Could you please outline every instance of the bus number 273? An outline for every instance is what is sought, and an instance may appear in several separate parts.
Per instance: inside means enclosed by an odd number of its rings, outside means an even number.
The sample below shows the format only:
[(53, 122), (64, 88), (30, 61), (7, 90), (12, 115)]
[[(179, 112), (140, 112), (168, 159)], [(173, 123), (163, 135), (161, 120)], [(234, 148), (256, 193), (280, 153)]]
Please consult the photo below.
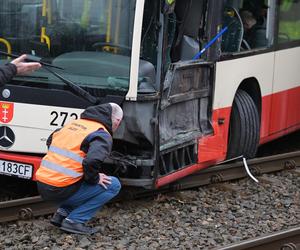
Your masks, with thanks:
[(65, 122), (70, 119), (78, 119), (78, 115), (75, 113), (62, 112), (52, 111), (51, 114), (51, 119), (52, 119), (50, 123), (51, 126), (64, 126)]

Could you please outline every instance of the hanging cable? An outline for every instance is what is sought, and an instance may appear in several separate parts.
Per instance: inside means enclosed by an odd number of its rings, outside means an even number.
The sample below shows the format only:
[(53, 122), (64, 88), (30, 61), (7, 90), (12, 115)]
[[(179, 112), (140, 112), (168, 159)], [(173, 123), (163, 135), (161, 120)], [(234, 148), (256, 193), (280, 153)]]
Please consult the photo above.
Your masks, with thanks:
[(247, 173), (250, 177), (252, 179), (256, 182), (258, 183), (259, 182), (251, 173), (249, 169), (245, 158), (243, 158), (244, 167), (245, 167)]

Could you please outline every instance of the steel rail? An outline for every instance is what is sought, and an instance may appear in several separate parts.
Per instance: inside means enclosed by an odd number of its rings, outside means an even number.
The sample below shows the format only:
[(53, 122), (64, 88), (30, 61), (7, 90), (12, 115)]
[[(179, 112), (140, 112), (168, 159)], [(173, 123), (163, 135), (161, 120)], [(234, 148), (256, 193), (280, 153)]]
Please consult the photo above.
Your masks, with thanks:
[[(158, 190), (150, 190), (131, 188), (124, 188), (120, 195), (116, 200), (134, 199), (148, 197), (158, 193), (183, 190), (231, 180), (247, 177), (247, 174), (242, 162), (233, 162), (219, 165), (202, 170), (190, 176), (184, 178)], [(21, 219), (27, 219), (42, 215), (46, 215), (54, 212), (56, 207), (53, 203), (43, 201), (39, 195), (34, 197), (19, 199), (10, 201), (0, 202), (0, 222), (6, 222)], [(257, 158), (248, 161), (248, 166), (253, 175), (260, 175), (264, 173), (268, 173), (283, 170), (285, 169), (299, 171), (295, 168), (300, 165), (300, 151), (297, 151), (288, 153), (265, 157)]]
[(7, 222), (22, 219), (31, 219), (35, 217), (52, 213), (55, 211), (55, 204), (48, 202), (43, 201), (43, 199), (39, 196), (33, 196), (35, 197), (30, 197), (19, 199), (12, 200), (10, 201), (0, 202), (0, 222)]
[[(212, 184), (233, 180), (247, 177), (248, 176), (243, 164), (240, 160), (239, 162), (235, 162), (217, 165), (200, 171), (194, 174), (177, 181), (170, 185), (174, 190), (179, 190), (186, 189)], [(251, 173), (256, 176), (261, 175), (265, 173), (269, 173), (284, 170), (291, 170), (295, 169), (300, 166), (300, 150), (292, 152), (270, 156), (251, 159), (247, 161), (247, 163)]]
[(239, 243), (229, 245), (224, 247), (216, 248), (216, 250), (265, 250), (269, 249), (276, 250), (300, 250), (300, 225), (299, 227), (273, 233), (252, 239), (239, 242)]

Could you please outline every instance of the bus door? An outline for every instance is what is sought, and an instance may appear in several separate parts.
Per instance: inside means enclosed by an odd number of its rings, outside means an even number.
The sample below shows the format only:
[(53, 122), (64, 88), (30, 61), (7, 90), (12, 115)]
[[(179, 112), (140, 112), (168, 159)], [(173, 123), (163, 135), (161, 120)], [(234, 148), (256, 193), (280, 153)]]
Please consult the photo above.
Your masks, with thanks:
[(169, 66), (166, 70), (166, 75), (163, 84), (159, 118), (160, 156), (160, 170), (159, 175), (163, 176), (168, 173), (173, 172), (190, 165), (197, 163), (198, 138), (213, 132), (209, 119), (211, 104), (211, 96), (214, 67), (212, 63), (207, 62), (202, 59), (196, 62), (191, 60), (200, 50), (201, 37), (199, 36), (205, 10), (206, 1), (195, 1), (177, 0), (174, 12), (169, 15), (167, 21), (167, 37), (172, 40), (168, 42), (170, 49), (170, 57), (166, 56), (164, 64)]

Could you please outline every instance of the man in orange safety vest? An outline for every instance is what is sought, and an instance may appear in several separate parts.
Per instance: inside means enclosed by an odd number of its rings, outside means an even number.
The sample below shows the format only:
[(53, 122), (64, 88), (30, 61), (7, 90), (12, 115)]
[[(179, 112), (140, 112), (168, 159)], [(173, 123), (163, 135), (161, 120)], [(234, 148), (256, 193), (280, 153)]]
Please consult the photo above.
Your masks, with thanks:
[(118, 128), (123, 116), (123, 112), (120, 106), (114, 103), (109, 103), (90, 107), (84, 110), (79, 119), (72, 121), (57, 131), (51, 134), (47, 141), (48, 151), (42, 160), (40, 167), (37, 171), (36, 176), (38, 183), (38, 189), (42, 197), (46, 200), (58, 201), (59, 207), (50, 221), (53, 225), (58, 226), (63, 230), (68, 232), (89, 235), (98, 231), (98, 228), (90, 228), (86, 224), (102, 206), (118, 194), (121, 187), (119, 180), (115, 177), (105, 175), (102, 171), (102, 164), (106, 157), (110, 154), (112, 147), (112, 133)]

